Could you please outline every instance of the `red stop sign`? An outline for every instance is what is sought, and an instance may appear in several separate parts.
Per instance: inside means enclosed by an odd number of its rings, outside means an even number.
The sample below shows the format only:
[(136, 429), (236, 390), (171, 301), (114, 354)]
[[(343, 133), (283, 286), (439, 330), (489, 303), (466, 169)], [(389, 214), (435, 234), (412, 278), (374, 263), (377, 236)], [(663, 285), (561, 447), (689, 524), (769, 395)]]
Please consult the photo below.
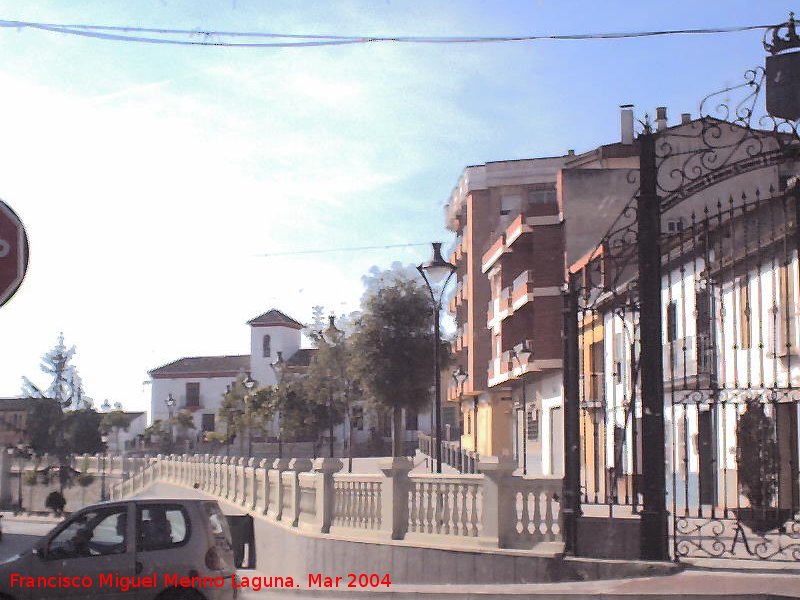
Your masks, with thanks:
[(27, 267), (28, 257), (28, 240), (23, 224), (11, 208), (0, 200), (0, 306), (7, 302), (14, 294), (20, 286), (24, 278)]

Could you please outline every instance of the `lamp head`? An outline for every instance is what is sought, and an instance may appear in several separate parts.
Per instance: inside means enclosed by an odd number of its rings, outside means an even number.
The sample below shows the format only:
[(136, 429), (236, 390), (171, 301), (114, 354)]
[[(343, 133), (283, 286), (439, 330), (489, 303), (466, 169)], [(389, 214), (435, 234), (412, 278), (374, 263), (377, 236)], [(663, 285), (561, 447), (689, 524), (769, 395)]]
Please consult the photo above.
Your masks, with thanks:
[(463, 386), (465, 382), (468, 377), (468, 373), (464, 370), (462, 365), (459, 365), (457, 369), (452, 372), (452, 376), (454, 380), (458, 386)]
[(243, 382), (243, 386), (244, 385), (246, 389), (251, 390), (257, 385), (257, 381), (252, 378), (250, 373), (248, 371), (247, 376)]
[(442, 242), (434, 242), (432, 245), (433, 253), (432, 257), (429, 261), (422, 263), (417, 267), (431, 287), (438, 286), (447, 281), (457, 268), (456, 266), (448, 262), (442, 257), (441, 250)]
[(321, 332), (322, 336), (327, 343), (331, 345), (337, 344), (340, 340), (343, 332), (335, 326), (335, 319), (334, 315), (329, 315), (329, 325), (325, 330)]

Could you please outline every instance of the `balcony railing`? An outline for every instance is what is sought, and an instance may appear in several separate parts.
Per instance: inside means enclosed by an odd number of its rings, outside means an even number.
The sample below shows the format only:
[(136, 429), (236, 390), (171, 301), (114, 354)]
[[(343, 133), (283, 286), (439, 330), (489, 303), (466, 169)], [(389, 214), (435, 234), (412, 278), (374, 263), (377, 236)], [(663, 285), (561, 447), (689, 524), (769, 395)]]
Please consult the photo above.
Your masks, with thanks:
[(499, 297), (492, 298), (489, 303), (487, 313), (487, 326), (491, 327), (493, 321), (497, 318), (504, 319), (512, 309), (512, 298), (511, 287), (506, 287), (501, 290)]
[(515, 306), (526, 301), (529, 294), (533, 294), (534, 286), (533, 270), (524, 271), (513, 281), (511, 289), (512, 299), (512, 304)]

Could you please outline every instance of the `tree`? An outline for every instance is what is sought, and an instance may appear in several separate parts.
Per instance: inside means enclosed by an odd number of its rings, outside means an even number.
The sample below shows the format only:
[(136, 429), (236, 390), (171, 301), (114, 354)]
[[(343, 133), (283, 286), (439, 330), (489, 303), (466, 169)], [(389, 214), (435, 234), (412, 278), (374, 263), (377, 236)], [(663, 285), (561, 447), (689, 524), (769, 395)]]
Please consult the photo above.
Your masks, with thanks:
[(393, 417), (393, 456), (402, 456), (402, 409), (417, 410), (430, 401), (430, 389), (433, 379), (433, 314), (430, 296), (417, 279), (411, 279), (396, 269), (382, 277), (373, 272), (372, 279), (381, 284), (370, 287), (362, 302), (362, 313), (356, 322), (356, 329), (351, 341), (354, 370), (366, 395), (379, 407), (391, 410)]
[(71, 454), (94, 454), (103, 450), (103, 445), (100, 432), (101, 428), (102, 415), (92, 408), (83, 408), (73, 411), (69, 411), (64, 414), (64, 434), (66, 447)]
[(65, 348), (63, 333), (60, 333), (55, 347), (44, 355), (40, 367), (42, 371), (50, 376), (52, 380), (47, 389), (43, 392), (40, 386), (35, 385), (29, 378), (23, 376), (23, 394), (35, 398), (50, 398), (58, 402), (61, 407), (65, 409), (75, 404), (75, 408), (81, 408), (81, 404), (85, 401), (82, 381), (75, 367), (70, 363), (76, 351), (75, 346)]
[[(75, 367), (70, 363), (76, 351), (74, 346), (67, 348), (64, 343), (63, 333), (60, 333), (55, 347), (43, 356), (40, 366), (41, 370), (53, 379), (45, 391), (26, 377), (23, 377), (23, 393), (34, 400), (28, 410), (29, 434), (32, 440), (31, 445), (36, 452), (55, 454), (59, 459), (59, 480), (61, 492), (69, 479), (68, 456), (71, 452), (94, 451), (100, 447), (99, 431), (92, 432), (86, 426), (100, 419), (81, 411), (90, 410), (91, 400), (85, 396), (82, 381)], [(63, 411), (71, 407), (80, 414), (71, 418)]]

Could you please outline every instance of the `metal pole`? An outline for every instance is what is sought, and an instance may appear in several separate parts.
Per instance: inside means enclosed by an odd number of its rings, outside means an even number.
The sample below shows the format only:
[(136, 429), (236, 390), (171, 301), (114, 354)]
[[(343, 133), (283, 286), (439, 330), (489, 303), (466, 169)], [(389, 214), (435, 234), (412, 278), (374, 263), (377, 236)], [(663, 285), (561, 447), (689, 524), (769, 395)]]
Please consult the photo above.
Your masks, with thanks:
[(523, 470), (523, 475), (527, 475), (527, 419), (526, 398), (525, 375), (524, 370), (521, 374), (522, 380), (522, 443), (521, 447)]
[(660, 218), (660, 199), (657, 192), (657, 172), (654, 135), (648, 128), (640, 137), (640, 191), (637, 204), (640, 306), (642, 430), (643, 505), (640, 529), (641, 558), (649, 560), (669, 560), (666, 502), (665, 439), (662, 339)]
[(252, 436), (251, 417), (250, 410), (251, 412), (250, 400), (249, 395), (246, 399), (246, 409), (247, 427), (248, 455), (247, 453), (248, 458), (252, 456)]
[(106, 490), (106, 453), (104, 452), (102, 456), (101, 479), (101, 501), (105, 501), (107, 499)]
[(329, 390), (328, 417), (329, 415), (329, 454), (330, 458), (334, 458), (334, 435), (333, 412), (333, 394), (331, 390)]
[(563, 516), (565, 552), (572, 555), (576, 555), (577, 537), (577, 524), (581, 514), (580, 491), (580, 418), (579, 395), (579, 363), (578, 298), (574, 276), (570, 274), (567, 292), (564, 297), (564, 329), (565, 333), (563, 382), (565, 419), (564, 423), (565, 437), (564, 451), (565, 455), (565, 473), (563, 490), (564, 496)]
[(278, 413), (278, 458), (281, 459), (283, 458), (282, 433), (282, 413), (279, 408)]
[(442, 473), (441, 447), (441, 396), (439, 344), (440, 334), (440, 316), (441, 304), (437, 302), (435, 305), (434, 331), (435, 335), (434, 343), (435, 385), (435, 432), (436, 436), (435, 447), (436, 473)]

